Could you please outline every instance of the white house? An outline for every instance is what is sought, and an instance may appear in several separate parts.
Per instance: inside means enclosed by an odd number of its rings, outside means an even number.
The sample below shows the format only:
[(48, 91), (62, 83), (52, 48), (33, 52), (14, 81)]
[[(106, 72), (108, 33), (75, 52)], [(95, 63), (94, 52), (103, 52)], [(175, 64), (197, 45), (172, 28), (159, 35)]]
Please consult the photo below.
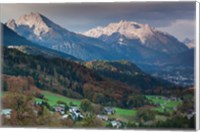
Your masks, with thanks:
[(61, 104), (57, 106), (54, 106), (54, 110), (57, 112), (58, 112), (62, 115), (66, 114), (65, 113), (65, 105)]
[(2, 109), (0, 113), (0, 115), (5, 115), (6, 118), (11, 118), (12, 109)]
[(110, 122), (112, 126), (112, 127), (116, 128), (120, 128), (122, 125), (120, 121), (114, 120)]
[(73, 120), (78, 120), (76, 119), (82, 118), (80, 119), (84, 118), (84, 117), (78, 109), (77, 107), (71, 107), (69, 110), (71, 116)]
[(114, 109), (111, 107), (105, 107), (104, 110), (104, 112), (108, 115), (114, 114)]
[(195, 112), (190, 112), (192, 113), (187, 113), (187, 118), (190, 120), (194, 115), (195, 117)]

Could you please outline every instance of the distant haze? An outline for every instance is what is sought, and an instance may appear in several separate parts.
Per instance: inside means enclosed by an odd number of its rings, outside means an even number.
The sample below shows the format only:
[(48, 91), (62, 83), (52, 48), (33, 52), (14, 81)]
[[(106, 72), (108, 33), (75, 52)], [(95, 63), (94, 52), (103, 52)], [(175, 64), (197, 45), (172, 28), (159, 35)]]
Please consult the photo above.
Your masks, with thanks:
[(44, 15), (59, 25), (69, 30), (76, 32), (83, 32), (95, 27), (100, 26), (104, 26), (112, 22), (118, 22), (123, 19), (123, 20), (134, 21), (141, 23), (145, 23), (157, 28), (163, 31), (165, 31), (173, 35), (182, 41), (186, 38), (194, 39), (195, 29), (195, 2), (149, 2), (148, 3), (142, 2), (138, 2), (136, 3), (133, 2), (129, 3), (81, 3), (77, 4), (73, 3), (63, 4), (1, 4), (1, 22), (5, 23), (10, 19), (14, 18), (15, 19), (19, 18), (22, 15), (32, 12), (38, 12)]

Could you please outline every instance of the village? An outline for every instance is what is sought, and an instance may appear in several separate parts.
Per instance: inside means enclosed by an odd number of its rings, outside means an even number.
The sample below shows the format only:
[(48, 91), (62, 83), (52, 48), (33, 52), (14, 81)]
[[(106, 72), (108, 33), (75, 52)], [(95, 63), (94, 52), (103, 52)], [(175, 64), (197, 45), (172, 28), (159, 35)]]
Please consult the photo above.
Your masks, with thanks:
[[(64, 119), (71, 118), (74, 122), (79, 121), (85, 118), (84, 114), (81, 111), (78, 106), (74, 105), (73, 105), (68, 108), (67, 109), (65, 104), (56, 104), (56, 105), (50, 108), (49, 110), (50, 110), (52, 114), (58, 113), (60, 115), (60, 119)], [(122, 122), (119, 120), (117, 120), (109, 119), (109, 115), (113, 115), (115, 112), (115, 110), (111, 107), (104, 107), (103, 111), (101, 112), (104, 114), (100, 115), (101, 114), (96, 115), (97, 118), (108, 123), (114, 128), (121, 128), (122, 126)], [(13, 110), (8, 108), (6, 109), (2, 109), (0, 113), (0, 115), (5, 117), (9, 119), (11, 118), (12, 111)], [(46, 103), (43, 101), (36, 101), (33, 103), (33, 107), (41, 106), (45, 106), (46, 108)], [(35, 111), (36, 114), (39, 112)]]
[[(84, 111), (80, 108), (81, 107), (72, 103), (74, 102), (70, 102), (68, 107), (67, 102), (61, 101), (59, 99), (55, 105), (51, 106), (46, 102), (43, 100), (37, 99), (32, 105), (32, 107), (36, 107), (41, 106), (48, 108), (49, 111), (53, 114), (57, 113), (59, 116), (60, 120), (71, 119), (75, 122), (78, 122), (82, 120), (88, 116), (88, 114), (92, 114), (88, 111)], [(125, 121), (120, 118), (116, 118), (119, 117), (118, 114), (119, 114), (114, 107), (110, 107), (106, 106), (100, 111), (100, 113), (95, 115), (96, 117), (97, 118), (107, 124), (106, 126), (108, 126), (112, 128), (122, 128), (126, 127), (124, 125)], [(175, 111), (177, 110), (177, 106), (176, 105), (173, 107), (167, 107), (167, 104), (168, 106), (170, 102), (181, 102), (181, 100), (180, 98), (172, 97), (167, 98), (169, 97), (158, 96), (154, 97), (152, 96), (148, 96), (148, 98), (154, 102), (151, 107), (145, 106), (143, 107), (148, 109), (151, 108), (160, 108), (156, 110), (165, 113), (163, 112)], [(0, 115), (5, 117), (6, 118), (11, 119), (12, 109), (6, 108), (1, 110)], [(190, 109), (183, 115), (189, 119), (191, 119), (195, 114), (194, 110)], [(136, 107), (132, 109), (135, 111), (137, 111)], [(140, 123), (136, 122), (134, 123), (137, 125)], [(146, 122), (147, 125), (150, 122)], [(35, 111), (36, 114), (39, 112)], [(160, 102), (161, 100), (165, 102)]]

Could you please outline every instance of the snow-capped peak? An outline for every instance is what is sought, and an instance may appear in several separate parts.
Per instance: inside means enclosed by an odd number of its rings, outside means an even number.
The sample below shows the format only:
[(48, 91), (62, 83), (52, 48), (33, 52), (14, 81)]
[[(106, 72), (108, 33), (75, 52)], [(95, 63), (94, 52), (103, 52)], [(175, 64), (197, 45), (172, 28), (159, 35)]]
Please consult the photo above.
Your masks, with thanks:
[(151, 27), (147, 24), (140, 24), (136, 22), (132, 21), (121, 20), (120, 22), (116, 23), (111, 23), (109, 24), (105, 27), (100, 27), (92, 29), (84, 33), (83, 34), (87, 36), (97, 38), (103, 35), (109, 36), (117, 32), (129, 39), (138, 38), (144, 43), (145, 42), (147, 37), (150, 37), (154, 34), (152, 33), (156, 30), (152, 27)]
[(37, 13), (35, 13), (31, 12), (30, 14), (26, 14), (22, 16), (18, 19), (16, 21), (12, 20), (7, 22), (7, 26), (12, 29), (15, 29), (14, 25), (21, 26), (27, 26), (31, 29), (33, 29), (33, 31), (36, 36), (40, 36), (41, 33), (47, 33), (50, 29), (45, 22), (44, 23), (43, 16), (41, 14)]

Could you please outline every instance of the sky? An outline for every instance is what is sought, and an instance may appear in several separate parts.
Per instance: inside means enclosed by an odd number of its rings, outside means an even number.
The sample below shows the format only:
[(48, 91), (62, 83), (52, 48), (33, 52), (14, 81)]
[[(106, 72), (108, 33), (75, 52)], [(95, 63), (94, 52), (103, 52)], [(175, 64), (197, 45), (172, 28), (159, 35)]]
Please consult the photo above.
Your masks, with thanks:
[(181, 41), (187, 38), (193, 39), (195, 35), (195, 2), (129, 2), (127, 3), (83, 3), (49, 4), (1, 4), (1, 22), (5, 23), (10, 19), (17, 19), (21, 16), (25, 14), (29, 14), (31, 12), (37, 12), (45, 16), (57, 24), (71, 31), (78, 32), (83, 32), (95, 27), (100, 26), (105, 26), (113, 22), (118, 22), (122, 20), (134, 21), (139, 23), (148, 24), (162, 31), (168, 32), (173, 35)]

